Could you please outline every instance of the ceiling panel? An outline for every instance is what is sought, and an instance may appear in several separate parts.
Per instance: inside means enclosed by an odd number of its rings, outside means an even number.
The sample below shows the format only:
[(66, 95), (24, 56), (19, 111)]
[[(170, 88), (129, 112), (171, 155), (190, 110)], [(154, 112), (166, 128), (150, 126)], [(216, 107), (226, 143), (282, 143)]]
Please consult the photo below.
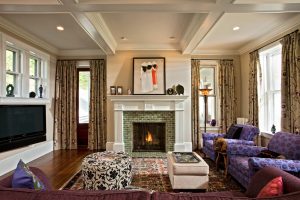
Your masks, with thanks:
[[(232, 13), (230, 14), (226, 13), (222, 17), (200, 43), (200, 45), (196, 48), (199, 50), (239, 50), (243, 46), (252, 41), (262, 36), (275, 29), (285, 22), (287, 20), (297, 14), (289, 13), (264, 14), (244, 13), (245, 14), (237, 13)], [(233, 31), (233, 27), (239, 26), (241, 30)]]
[(21, 0), (1, 0), (0, 3), (1, 4), (14, 4), (31, 5), (56, 5), (61, 3), (57, 0), (25, 0), (27, 1)]
[(127, 4), (167, 4), (172, 3), (170, 4), (184, 3), (184, 4), (197, 2), (198, 3), (214, 3), (217, 1), (215, 0), (78, 0), (79, 3), (88, 4)]
[[(52, 45), (61, 50), (88, 49), (97, 49), (99, 48), (96, 44), (77, 23), (70, 14), (2, 14), (1, 16), (14, 24), (45, 41)], [(59, 25), (64, 26), (64, 31), (59, 31), (55, 28)]]
[[(147, 45), (151, 44), (152, 46), (158, 44), (178, 44), (187, 28), (194, 14), (170, 13), (102, 13), (102, 16), (113, 35), (119, 45), (126, 44), (137, 45)], [(122, 36), (128, 39), (126, 40), (121, 40)]]

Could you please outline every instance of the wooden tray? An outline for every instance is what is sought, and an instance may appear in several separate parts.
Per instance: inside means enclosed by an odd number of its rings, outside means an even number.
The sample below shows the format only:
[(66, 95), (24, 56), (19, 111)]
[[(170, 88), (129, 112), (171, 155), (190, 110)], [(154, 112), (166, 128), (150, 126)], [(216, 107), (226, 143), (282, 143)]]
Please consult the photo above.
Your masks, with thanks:
[(173, 152), (172, 154), (174, 159), (176, 163), (197, 163), (201, 161), (197, 156), (195, 156), (193, 152)]

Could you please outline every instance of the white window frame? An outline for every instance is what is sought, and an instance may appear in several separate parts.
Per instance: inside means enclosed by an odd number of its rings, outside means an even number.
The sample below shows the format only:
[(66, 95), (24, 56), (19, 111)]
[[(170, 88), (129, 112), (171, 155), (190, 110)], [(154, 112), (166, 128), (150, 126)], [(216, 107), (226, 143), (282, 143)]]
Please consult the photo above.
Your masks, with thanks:
[[(259, 127), (261, 131), (262, 132), (267, 133), (271, 133), (271, 128), (275, 120), (274, 119), (274, 112), (272, 108), (274, 107), (274, 97), (275, 93), (279, 93), (281, 96), (281, 89), (279, 90), (272, 90), (271, 87), (271, 82), (274, 81), (279, 81), (277, 80), (272, 80), (273, 77), (269, 76), (271, 75), (270, 71), (272, 70), (271, 66), (270, 61), (271, 56), (276, 55), (282, 55), (282, 47), (280, 43), (281, 42), (276, 42), (269, 45), (259, 51), (259, 55), (260, 59), (262, 77), (261, 84), (260, 83), (258, 79), (258, 84), (259, 118)], [(276, 126), (276, 132), (281, 130), (281, 126), (280, 121)], [(281, 114), (281, 105), (276, 112)], [(280, 67), (281, 69), (281, 64)]]
[[(7, 43), (5, 50), (4, 61), (5, 65), (5, 83), (4, 81), (5, 88), (7, 87), (6, 80), (6, 75), (13, 75), (15, 78), (13, 86), (14, 86), (14, 94), (16, 97), (20, 97), (21, 96), (22, 86), (21, 81), (22, 83), (22, 65), (21, 60), (22, 62), (22, 57), (21, 50), (13, 47), (8, 44)], [(14, 59), (15, 65), (15, 69), (12, 71), (6, 69), (6, 53), (7, 49), (9, 51), (15, 52), (16, 54), (15, 61)]]
[[(49, 98), (48, 82), (50, 79), (50, 55), (39, 50), (27, 44), (7, 35), (3, 33), (0, 33), (1, 48), (1, 52), (0, 59), (2, 56), (2, 66), (5, 66), (1, 69), (0, 67), (1, 76), (0, 77), (0, 97), (6, 97), (6, 87), (5, 82), (6, 84), (6, 48), (11, 48), (19, 50), (20, 54), (20, 77), (18, 91), (15, 91), (15, 96), (25, 98), (29, 98), (29, 78), (30, 80), (29, 71), (29, 59), (34, 56), (40, 60), (41, 69), (41, 73), (39, 79), (43, 87), (43, 98)], [(38, 92), (37, 95), (38, 97)]]
[[(215, 110), (216, 128), (218, 128), (219, 127), (220, 119), (219, 103), (219, 99), (218, 84), (218, 75), (219, 65), (218, 60), (201, 60), (200, 58), (200, 69), (199, 73), (200, 73), (202, 67), (203, 68), (213, 68), (214, 70), (214, 89), (213, 87), (214, 92), (212, 95), (211, 92), (208, 96), (208, 98), (211, 97), (215, 97), (215, 106), (214, 104)], [(199, 101), (202, 106), (204, 102), (203, 95), (199, 94)], [(207, 122), (206, 127), (209, 129), (213, 127), (208, 123)], [(205, 125), (200, 122), (199, 121), (200, 125), (202, 127)], [(200, 109), (202, 108), (199, 108), (199, 117), (201, 117), (200, 114)], [(201, 88), (202, 86), (203, 85), (198, 86)], [(201, 80), (201, 76), (200, 74), (199, 75)]]

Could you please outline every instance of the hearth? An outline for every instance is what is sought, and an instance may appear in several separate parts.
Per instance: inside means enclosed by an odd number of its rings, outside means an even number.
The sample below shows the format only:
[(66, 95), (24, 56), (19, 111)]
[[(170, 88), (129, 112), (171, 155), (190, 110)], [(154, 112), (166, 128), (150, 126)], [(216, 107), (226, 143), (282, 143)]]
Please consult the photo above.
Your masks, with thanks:
[(166, 127), (165, 129), (166, 124), (164, 123), (156, 123), (150, 122), (152, 123), (146, 122), (134, 122), (133, 125), (133, 152), (150, 152), (148, 151), (165, 152), (166, 150), (166, 145), (165, 141), (166, 135)]

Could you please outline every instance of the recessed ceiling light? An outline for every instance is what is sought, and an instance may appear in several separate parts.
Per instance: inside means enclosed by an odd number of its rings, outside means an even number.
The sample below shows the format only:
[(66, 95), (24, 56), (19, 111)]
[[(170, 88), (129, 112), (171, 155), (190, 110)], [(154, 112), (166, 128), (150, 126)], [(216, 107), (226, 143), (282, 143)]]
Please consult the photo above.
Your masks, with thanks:
[(172, 36), (168, 38), (171, 40), (175, 40), (175, 38), (176, 37)]
[(127, 38), (123, 36), (124, 37), (119, 38), (124, 41), (129, 40)]
[(232, 30), (236, 31), (240, 29), (240, 27), (238, 26), (236, 26), (232, 28), (234, 29)]
[(57, 30), (62, 31), (64, 30), (64, 27), (62, 26), (57, 26), (57, 28), (56, 26)]

